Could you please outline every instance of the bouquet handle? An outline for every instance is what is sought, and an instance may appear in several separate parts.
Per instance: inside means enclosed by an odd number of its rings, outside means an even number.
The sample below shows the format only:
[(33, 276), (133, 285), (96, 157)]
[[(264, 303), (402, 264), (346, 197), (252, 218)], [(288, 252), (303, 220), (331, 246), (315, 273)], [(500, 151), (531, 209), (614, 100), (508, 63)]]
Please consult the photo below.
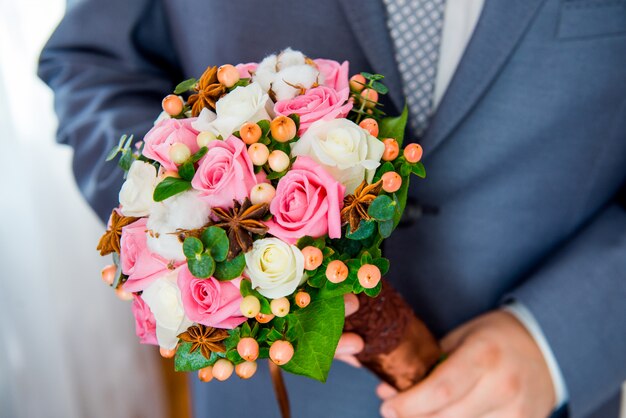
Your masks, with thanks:
[(360, 304), (359, 313), (346, 318), (345, 331), (357, 333), (364, 339), (365, 347), (363, 351), (356, 356), (359, 361), (382, 380), (401, 391), (407, 390), (423, 379), (438, 363), (443, 357), (443, 352), (439, 346), (436, 339), (423, 322), (414, 313), (412, 309), (388, 281), (383, 280), (382, 290), (379, 296), (375, 298), (371, 298), (363, 294), (358, 295)]
[(269, 366), (270, 375), (272, 380), (274, 391), (281, 414), (281, 418), (291, 418), (290, 406), (288, 397), (288, 393), (286, 387), (282, 373), (282, 371), (279, 366), (278, 366), (270, 360), (268, 360)]

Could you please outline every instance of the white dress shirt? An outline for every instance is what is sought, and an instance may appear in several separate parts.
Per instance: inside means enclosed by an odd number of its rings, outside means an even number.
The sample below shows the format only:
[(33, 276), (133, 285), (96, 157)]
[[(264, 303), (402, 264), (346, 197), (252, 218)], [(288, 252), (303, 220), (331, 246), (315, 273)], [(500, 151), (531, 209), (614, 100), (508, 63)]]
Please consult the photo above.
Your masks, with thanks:
[[(433, 100), (433, 108), (437, 108), (453, 76), (476, 26), (484, 4), (484, 0), (447, 0), (445, 10), (439, 57)], [(556, 398), (555, 409), (567, 403), (568, 395), (564, 380), (559, 366), (547, 340), (532, 312), (519, 302), (513, 301), (502, 308), (516, 317), (526, 328), (537, 344), (543, 355), (553, 381)]]

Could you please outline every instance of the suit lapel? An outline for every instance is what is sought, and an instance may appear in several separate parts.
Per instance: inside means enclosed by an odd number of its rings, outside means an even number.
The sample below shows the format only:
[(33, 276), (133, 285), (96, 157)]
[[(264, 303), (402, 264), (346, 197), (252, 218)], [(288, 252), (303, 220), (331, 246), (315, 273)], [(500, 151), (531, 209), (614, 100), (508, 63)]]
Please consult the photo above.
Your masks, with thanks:
[(395, 106), (399, 109), (403, 108), (404, 102), (401, 80), (395, 59), (393, 45), (386, 23), (386, 9), (381, 0), (368, 0), (364, 1), (348, 0), (339, 0), (351, 28), (360, 44), (367, 59), (375, 72), (385, 75), (384, 83), (388, 86), (390, 91), (389, 95)]
[(476, 28), (456, 71), (425, 136), (421, 141), (426, 154), (430, 153), (447, 138), (464, 119), (482, 97), (500, 72), (527, 29), (543, 0), (486, 0), (482, 13)]

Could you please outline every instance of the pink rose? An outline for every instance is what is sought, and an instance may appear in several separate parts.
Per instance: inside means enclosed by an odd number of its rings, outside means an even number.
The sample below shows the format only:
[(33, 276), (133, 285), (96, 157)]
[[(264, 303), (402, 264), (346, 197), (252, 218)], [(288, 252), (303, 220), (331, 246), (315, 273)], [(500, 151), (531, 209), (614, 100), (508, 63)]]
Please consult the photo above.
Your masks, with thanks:
[(324, 78), (324, 85), (334, 89), (337, 91), (341, 91), (345, 89), (349, 89), (349, 65), (348, 61), (345, 61), (341, 64), (334, 60), (322, 59), (315, 59), (314, 61)]
[[(123, 274), (130, 276), (124, 284), (124, 290), (131, 292), (137, 292), (143, 290), (151, 283), (169, 272), (170, 261), (150, 252), (147, 247), (146, 223), (148, 218), (142, 218), (137, 221), (122, 228), (120, 260)], [(175, 267), (182, 263), (172, 264), (171, 267)]]
[(213, 207), (231, 207), (234, 200), (243, 201), (248, 195), (253, 186), (265, 180), (265, 176), (263, 172), (256, 175), (245, 145), (240, 139), (233, 135), (224, 141), (212, 141), (208, 146), (209, 150), (199, 163), (199, 167), (192, 181), (192, 187), (200, 192), (199, 197)]
[(252, 73), (255, 72), (258, 66), (258, 63), (247, 63), (243, 64), (239, 64), (234, 67), (239, 71), (239, 74), (240, 78), (248, 78), (252, 77)]
[(349, 89), (344, 89), (340, 93), (329, 87), (324, 86), (320, 86), (308, 90), (302, 95), (287, 100), (279, 101), (275, 104), (274, 109), (275, 113), (287, 116), (294, 113), (300, 115), (300, 123), (299, 134), (302, 135), (308, 128), (313, 123), (321, 119), (330, 119), (345, 118), (353, 106), (352, 102), (347, 102), (349, 94)]
[(197, 136), (199, 132), (193, 129), (191, 125), (197, 118), (175, 119), (169, 118), (163, 120), (158, 123), (148, 132), (144, 138), (145, 145), (143, 151), (143, 155), (158, 162), (167, 170), (177, 170), (176, 164), (171, 161), (169, 154), (170, 147), (176, 143), (182, 143), (188, 146), (192, 154), (198, 151)]
[(140, 296), (134, 294), (134, 297), (131, 309), (135, 319), (135, 330), (136, 334), (139, 339), (141, 344), (145, 344), (158, 345), (156, 333), (156, 321), (152, 312), (149, 307)]
[(177, 285), (180, 289), (183, 306), (186, 314), (190, 320), (210, 327), (232, 329), (238, 326), (247, 319), (241, 315), (240, 306), (242, 298), (239, 288), (240, 279), (222, 282), (214, 278), (198, 279), (191, 274), (187, 267), (183, 265), (178, 275)]
[(308, 236), (318, 237), (328, 234), (330, 238), (341, 238), (341, 218), (340, 213), (343, 203), (345, 187), (311, 159), (300, 155), (293, 165), (292, 169), (279, 181), (275, 196), (270, 205), (270, 212), (274, 215), (272, 219), (266, 222), (270, 234), (288, 243), (293, 244), (301, 237)]

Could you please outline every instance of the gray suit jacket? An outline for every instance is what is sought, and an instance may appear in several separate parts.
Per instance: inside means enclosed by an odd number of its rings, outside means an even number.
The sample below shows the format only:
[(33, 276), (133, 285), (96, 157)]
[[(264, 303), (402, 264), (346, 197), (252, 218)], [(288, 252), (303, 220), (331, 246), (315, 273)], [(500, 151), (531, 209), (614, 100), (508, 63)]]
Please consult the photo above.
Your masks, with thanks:
[[(411, 213), (425, 215), (401, 228), (389, 241), (387, 252), (392, 261), (391, 279), (438, 336), (513, 297), (529, 307), (541, 325), (563, 371), (570, 397), (568, 408), (571, 417), (586, 417), (605, 404), (601, 417), (616, 416), (615, 401), (621, 383), (626, 377), (626, 212), (623, 202), (626, 173), (626, 0), (487, 0), (481, 17), (457, 71), (422, 142), (429, 179), (413, 182)], [(267, 0), (161, 0), (84, 0), (70, 2), (66, 16), (41, 55), (40, 75), (56, 92), (56, 107), (60, 120), (58, 140), (75, 148), (74, 168), (79, 187), (103, 220), (115, 203), (122, 178), (113, 164), (104, 164), (104, 155), (123, 133), (144, 134), (159, 111), (160, 98), (180, 80), (201, 74), (207, 64), (235, 63), (255, 60), (290, 45), (311, 56), (350, 60), (352, 71), (373, 70), (384, 74), (391, 91), (391, 107), (402, 107), (400, 80), (385, 24), (384, 7), (379, 0)], [(364, 371), (336, 365), (326, 385), (289, 377), (295, 416), (376, 417), (375, 380)], [(198, 416), (238, 416), (255, 409), (259, 416), (278, 416), (264, 369), (252, 382), (195, 386)]]

